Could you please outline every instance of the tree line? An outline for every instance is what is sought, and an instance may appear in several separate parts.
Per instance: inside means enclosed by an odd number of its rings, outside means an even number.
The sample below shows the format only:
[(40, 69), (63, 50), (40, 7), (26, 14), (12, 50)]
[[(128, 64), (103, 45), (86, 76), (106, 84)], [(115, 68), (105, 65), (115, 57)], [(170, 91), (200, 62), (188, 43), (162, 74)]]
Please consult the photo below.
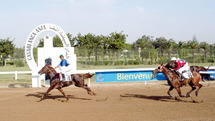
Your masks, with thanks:
[[(126, 43), (126, 37), (129, 36), (125, 34), (121, 31), (122, 32), (113, 32), (108, 35), (97, 35), (90, 33), (83, 35), (80, 33), (76, 35), (78, 36), (72, 37), (72, 34), (67, 34), (69, 38), (71, 45), (71, 46), (76, 47), (76, 50), (83, 50), (81, 51), (76, 51), (77, 56), (88, 56), (88, 61), (90, 61), (93, 55), (94, 61), (98, 61), (99, 55), (99, 54), (101, 54), (103, 59), (106, 55), (110, 56), (111, 54), (116, 56), (110, 59), (120, 60), (119, 59), (121, 53), (122, 55), (126, 49), (128, 51), (126, 52), (135, 51), (140, 53), (136, 54), (136, 59), (140, 59), (141, 63), (150, 59), (151, 63), (152, 64), (157, 61), (167, 61), (172, 56), (176, 56), (181, 58), (185, 58), (194, 63), (197, 62), (213, 62), (214, 60), (215, 59), (210, 60), (212, 59), (207, 60), (208, 56), (212, 57), (213, 56), (214, 58), (215, 48), (215, 43), (213, 44), (209, 44), (206, 42), (200, 42), (200, 44), (195, 36), (190, 40), (186, 41), (181, 41), (177, 42), (173, 39), (167, 39), (164, 37), (159, 37), (154, 39), (154, 37), (152, 36), (143, 35), (143, 36), (139, 38), (131, 44)], [(57, 47), (62, 47), (63, 46), (58, 35), (53, 38), (54, 42), (54, 46)], [(204, 54), (202, 61), (196, 61), (201, 58), (199, 58), (195, 57), (200, 53), (199, 51)], [(43, 45), (41, 40), (41, 43), (39, 43), (38, 47), (42, 47)]]
[[(93, 61), (98, 61), (99, 57), (105, 60), (106, 57), (109, 57), (109, 59), (120, 60), (121, 55), (124, 55), (123, 59), (125, 59), (132, 53), (134, 58), (142, 63), (147, 62), (149, 59), (151, 64), (155, 62), (168, 60), (172, 56), (176, 56), (181, 58), (185, 58), (185, 55), (191, 58), (194, 64), (197, 60), (196, 53), (200, 53), (196, 51), (201, 51), (203, 54), (205, 59), (201, 62), (208, 62), (208, 57), (214, 57), (215, 49), (215, 44), (209, 44), (206, 42), (199, 42), (195, 36), (191, 39), (193, 40), (175, 42), (177, 41), (171, 39), (167, 39), (164, 37), (159, 37), (154, 39), (154, 37), (145, 35), (139, 38), (131, 44), (126, 43), (126, 38), (129, 36), (122, 32), (113, 32), (107, 35), (97, 35), (90, 33), (83, 35), (80, 33), (73, 37), (69, 32), (67, 35), (69, 39), (71, 46), (75, 48), (77, 57), (83, 57), (87, 56), (87, 61), (91, 61), (93, 57)], [(0, 39), (0, 54), (2, 65), (4, 61), (5, 63), (5, 59), (9, 57), (18, 58), (24, 58), (24, 48), (15, 48), (15, 46), (10, 38), (6, 39)], [(53, 39), (53, 47), (62, 47), (63, 45), (59, 37), (56, 35)], [(44, 42), (42, 38), (37, 46), (38, 47), (43, 47)], [(210, 62), (214, 62), (213, 58)], [(36, 48), (33, 49), (36, 50)]]

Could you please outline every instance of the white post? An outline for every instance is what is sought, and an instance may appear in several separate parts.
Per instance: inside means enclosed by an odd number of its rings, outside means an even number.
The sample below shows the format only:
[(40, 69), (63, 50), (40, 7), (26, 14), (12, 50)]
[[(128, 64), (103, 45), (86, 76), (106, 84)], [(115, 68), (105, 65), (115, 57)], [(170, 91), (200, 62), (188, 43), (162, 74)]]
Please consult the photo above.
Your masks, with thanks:
[(88, 78), (88, 84), (89, 88), (91, 83), (90, 82), (90, 78)]
[(32, 87), (41, 87), (41, 83), (40, 76), (36, 70), (38, 70), (36, 69), (34, 70), (32, 70)]
[[(88, 78), (88, 84), (89, 88), (91, 84), (90, 82), (90, 78)], [(89, 74), (91, 73), (89, 72), (88, 72)]]
[(146, 86), (146, 82), (145, 80), (145, 84)]
[(17, 80), (17, 71), (15, 71), (15, 80)]

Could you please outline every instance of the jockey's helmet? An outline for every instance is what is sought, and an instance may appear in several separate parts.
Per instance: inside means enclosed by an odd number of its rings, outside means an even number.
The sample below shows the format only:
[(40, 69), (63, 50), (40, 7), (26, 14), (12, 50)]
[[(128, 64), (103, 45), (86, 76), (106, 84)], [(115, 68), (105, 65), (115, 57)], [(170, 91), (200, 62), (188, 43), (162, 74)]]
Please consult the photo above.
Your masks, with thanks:
[(180, 59), (181, 58), (177, 58), (176, 61), (179, 61)]
[(60, 57), (65, 57), (61, 54), (59, 57), (62, 58)]
[(176, 57), (172, 57), (171, 60), (171, 61), (175, 61), (176, 59)]

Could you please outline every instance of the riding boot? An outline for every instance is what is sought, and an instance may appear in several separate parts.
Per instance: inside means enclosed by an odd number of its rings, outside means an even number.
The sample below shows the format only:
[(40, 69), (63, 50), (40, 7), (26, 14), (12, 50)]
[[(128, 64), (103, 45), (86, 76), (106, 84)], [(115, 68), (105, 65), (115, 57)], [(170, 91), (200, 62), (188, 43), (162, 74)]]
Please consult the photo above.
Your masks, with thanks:
[(180, 73), (179, 75), (180, 79), (179, 81), (181, 84), (181, 88), (183, 85), (183, 83), (184, 79)]
[(181, 88), (183, 85), (184, 77), (181, 77), (180, 82), (181, 84)]
[(63, 79), (62, 73), (59, 73), (59, 76), (61, 82)]
[(180, 82), (183, 82), (184, 80), (183, 76), (180, 80)]

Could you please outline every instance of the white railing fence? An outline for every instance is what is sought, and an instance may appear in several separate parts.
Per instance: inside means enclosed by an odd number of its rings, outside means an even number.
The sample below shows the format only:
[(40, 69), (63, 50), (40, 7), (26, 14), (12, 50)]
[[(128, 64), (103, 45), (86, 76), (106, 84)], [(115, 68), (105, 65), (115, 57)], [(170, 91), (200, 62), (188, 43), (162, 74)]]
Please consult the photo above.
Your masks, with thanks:
[(19, 79), (18, 78), (18, 74), (31, 74), (33, 72), (31, 71), (13, 71), (9, 72), (0, 72), (0, 74), (14, 74), (15, 76), (15, 80)]
[[(138, 71), (143, 70), (141, 71), (148, 70), (153, 70), (156, 68), (142, 68), (138, 69), (113, 69), (99, 70), (78, 70), (74, 73), (84, 74), (82, 73), (89, 73), (104, 72), (119, 71)], [(0, 76), (2, 74), (14, 74), (15, 76), (15, 80), (19, 79), (18, 78), (18, 74), (32, 74), (32, 71), (12, 71), (8, 72), (0, 72)], [(205, 74), (215, 74), (215, 71), (212, 71), (208, 72), (210, 71), (204, 72), (206, 71), (200, 71), (200, 73)], [(88, 80), (88, 86), (90, 86), (90, 77)]]

